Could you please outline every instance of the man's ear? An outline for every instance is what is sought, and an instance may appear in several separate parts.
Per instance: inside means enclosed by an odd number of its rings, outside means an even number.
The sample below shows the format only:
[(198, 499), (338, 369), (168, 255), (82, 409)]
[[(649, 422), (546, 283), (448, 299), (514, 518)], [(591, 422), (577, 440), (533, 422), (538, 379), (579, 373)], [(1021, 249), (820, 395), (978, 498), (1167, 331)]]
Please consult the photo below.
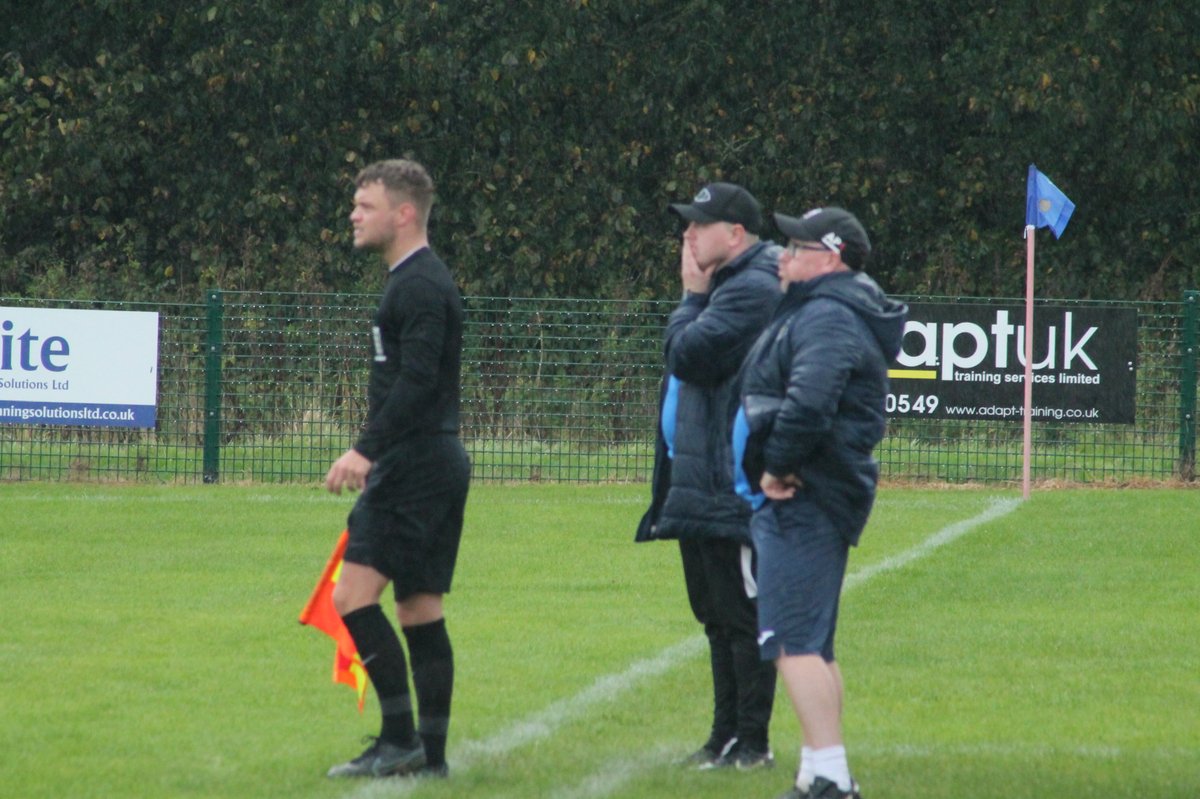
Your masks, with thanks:
[(397, 228), (411, 225), (416, 217), (416, 209), (414, 204), (410, 202), (402, 202), (394, 209), (396, 224)]
[(729, 241), (732, 247), (737, 248), (744, 242), (747, 234), (745, 227), (740, 224), (734, 223), (729, 226)]

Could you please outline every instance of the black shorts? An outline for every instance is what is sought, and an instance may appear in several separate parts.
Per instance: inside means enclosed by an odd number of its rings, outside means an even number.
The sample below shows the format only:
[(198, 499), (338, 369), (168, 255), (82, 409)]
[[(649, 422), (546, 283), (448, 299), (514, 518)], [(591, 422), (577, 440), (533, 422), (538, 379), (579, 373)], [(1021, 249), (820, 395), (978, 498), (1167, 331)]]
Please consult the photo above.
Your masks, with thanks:
[(346, 561), (371, 567), (392, 581), (395, 598), (398, 602), (419, 593), (444, 594), (450, 590), (461, 537), (465, 504), (468, 490), (470, 467), (466, 453), (458, 439), (451, 435), (438, 435), (419, 439), (387, 453), (371, 468), (363, 491), (348, 517), (349, 538), (344, 557)]

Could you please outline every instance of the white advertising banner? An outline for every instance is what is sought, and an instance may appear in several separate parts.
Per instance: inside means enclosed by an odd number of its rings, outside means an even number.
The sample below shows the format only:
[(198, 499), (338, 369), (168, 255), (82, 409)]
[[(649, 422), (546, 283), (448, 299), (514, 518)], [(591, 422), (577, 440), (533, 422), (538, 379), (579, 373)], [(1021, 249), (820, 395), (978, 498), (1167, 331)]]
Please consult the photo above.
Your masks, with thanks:
[(0, 423), (143, 428), (155, 427), (158, 368), (158, 313), (138, 312), (0, 307)]

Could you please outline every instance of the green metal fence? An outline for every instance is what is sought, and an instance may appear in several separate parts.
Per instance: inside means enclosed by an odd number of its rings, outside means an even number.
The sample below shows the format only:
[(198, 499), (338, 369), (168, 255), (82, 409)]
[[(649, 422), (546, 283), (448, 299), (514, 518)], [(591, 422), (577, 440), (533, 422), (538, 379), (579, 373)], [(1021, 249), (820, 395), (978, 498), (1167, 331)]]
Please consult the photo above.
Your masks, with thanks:
[[(157, 427), (153, 430), (0, 424), (0, 479), (314, 482), (352, 441), (365, 413), (365, 383), (370, 356), (368, 323), (377, 299), (372, 295), (212, 292), (196, 303), (163, 304), (78, 302), (0, 297), (0, 306), (153, 310), (160, 313), (160, 366)], [(650, 476), (661, 364), (661, 333), (674, 302), (468, 297), (463, 362), (463, 434), (477, 480), (640, 481)], [(1076, 482), (1195, 479), (1197, 356), (1200, 292), (1188, 292), (1179, 303), (1136, 303), (1139, 317), (1137, 415), (1135, 426), (1038, 423), (1033, 428), (1032, 479)], [(884, 478), (929, 481), (1016, 483), (1021, 480), (1021, 421), (896, 419), (878, 452)], [(924, 302), (956, 302), (963, 298), (909, 297)], [(1013, 305), (1020, 300), (975, 300)]]

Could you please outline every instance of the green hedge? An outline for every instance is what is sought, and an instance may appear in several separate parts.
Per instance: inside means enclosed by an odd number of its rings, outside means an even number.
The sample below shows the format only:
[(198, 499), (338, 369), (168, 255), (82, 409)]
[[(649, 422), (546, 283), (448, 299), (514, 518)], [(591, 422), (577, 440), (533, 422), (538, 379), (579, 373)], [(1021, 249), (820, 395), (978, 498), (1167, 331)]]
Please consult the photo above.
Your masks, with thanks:
[(0, 294), (64, 297), (195, 297), (201, 288), (371, 290), (379, 272), (371, 259), (352, 255), (347, 221), (351, 176), (369, 160), (408, 154), (428, 164), (441, 190), (432, 235), (473, 295), (671, 297), (677, 290), (676, 223), (663, 209), (711, 178), (744, 182), (771, 208), (795, 213), (818, 203), (840, 203), (860, 213), (878, 245), (872, 271), (895, 293), (1021, 294), (1025, 168), (1034, 160), (1079, 206), (1063, 239), (1040, 248), (1039, 291), (1051, 296), (1168, 299), (1200, 281), (1199, 155), (1200, 5), (1147, 0), (1002, 4), (941, 0), (920, 4), (833, 0), (779, 3), (699, 0), (422, 0), (249, 0), (180, 4), (154, 0), (25, 0), (0, 6)]

